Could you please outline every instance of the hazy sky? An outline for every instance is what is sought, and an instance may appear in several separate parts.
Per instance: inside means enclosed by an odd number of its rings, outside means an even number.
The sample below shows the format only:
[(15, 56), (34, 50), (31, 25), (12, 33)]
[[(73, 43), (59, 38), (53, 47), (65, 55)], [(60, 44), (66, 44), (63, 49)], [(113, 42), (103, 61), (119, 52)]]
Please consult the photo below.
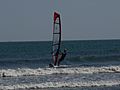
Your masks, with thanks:
[(34, 41), (52, 40), (53, 12), (56, 11), (60, 12), (62, 21), (62, 39), (65, 40), (74, 40), (99, 39), (120, 39), (120, 0), (0, 0), (0, 41), (27, 41), (25, 40), (31, 41), (36, 40)]

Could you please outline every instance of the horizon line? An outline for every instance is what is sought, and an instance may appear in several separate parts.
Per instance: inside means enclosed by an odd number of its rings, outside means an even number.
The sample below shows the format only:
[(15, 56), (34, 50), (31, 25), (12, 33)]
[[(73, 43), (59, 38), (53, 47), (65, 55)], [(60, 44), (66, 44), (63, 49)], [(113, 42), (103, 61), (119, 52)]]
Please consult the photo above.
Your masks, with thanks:
[[(64, 40), (60, 40), (63, 41), (94, 41), (98, 40), (99, 41), (104, 40), (108, 41), (106, 40), (120, 40), (120, 39), (66, 39)], [(53, 40), (14, 40), (12, 41), (0, 41), (0, 43), (5, 42), (48, 42)]]

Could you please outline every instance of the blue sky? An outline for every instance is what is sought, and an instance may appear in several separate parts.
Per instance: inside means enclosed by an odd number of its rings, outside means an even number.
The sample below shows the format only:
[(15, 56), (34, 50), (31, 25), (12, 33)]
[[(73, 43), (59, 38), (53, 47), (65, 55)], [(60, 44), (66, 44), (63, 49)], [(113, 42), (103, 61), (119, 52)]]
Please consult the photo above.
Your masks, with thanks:
[(85, 40), (106, 39), (120, 39), (120, 4), (120, 0), (0, 0), (0, 41), (41, 41), (52, 40), (53, 12), (56, 11), (60, 12), (62, 21), (62, 40)]

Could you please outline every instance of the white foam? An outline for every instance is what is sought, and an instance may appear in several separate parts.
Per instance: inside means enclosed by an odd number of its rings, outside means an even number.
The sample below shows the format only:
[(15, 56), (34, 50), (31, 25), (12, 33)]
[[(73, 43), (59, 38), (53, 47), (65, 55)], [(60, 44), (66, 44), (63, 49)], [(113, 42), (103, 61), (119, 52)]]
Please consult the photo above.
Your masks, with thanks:
[(101, 72), (106, 73), (110, 73), (115, 72), (120, 73), (120, 66), (112, 66), (108, 67), (81, 67), (67, 68), (41, 68), (35, 69), (25, 68), (11, 69), (4, 69), (0, 70), (0, 75), (1, 77), (5, 76), (7, 77), (22, 76), (35, 76), (40, 75), (55, 74), (75, 74), (86, 73), (90, 74), (95, 73), (103, 73)]
[(66, 87), (85, 87), (100, 86), (107, 86), (120, 85), (120, 81), (115, 80), (113, 81), (114, 80), (104, 81), (100, 80), (102, 81), (94, 81), (80, 82), (75, 81), (73, 82), (64, 82), (66, 81), (60, 82), (49, 82), (37, 84), (19, 84), (11, 86), (0, 86), (0, 90), (7, 90), (10, 89), (8, 90), (15, 89), (32, 89), (30, 88), (35, 89), (47, 88), (51, 88)]

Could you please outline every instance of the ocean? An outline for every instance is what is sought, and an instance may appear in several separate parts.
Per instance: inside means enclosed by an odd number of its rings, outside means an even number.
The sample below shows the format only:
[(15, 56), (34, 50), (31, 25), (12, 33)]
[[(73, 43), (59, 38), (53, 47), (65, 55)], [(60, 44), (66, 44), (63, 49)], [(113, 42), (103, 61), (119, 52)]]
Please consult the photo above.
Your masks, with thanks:
[(31, 90), (114, 90), (120, 90), (120, 40), (75, 40), (71, 41), (62, 41), (61, 46), (61, 51), (63, 51), (65, 47), (67, 50), (67, 55), (64, 60), (64, 61), (61, 62), (61, 68), (50, 68), (47, 66), (51, 63), (53, 63), (51, 54), (52, 48), (52, 42), (50, 41), (45, 41), (13, 42), (0, 42), (0, 90)]

